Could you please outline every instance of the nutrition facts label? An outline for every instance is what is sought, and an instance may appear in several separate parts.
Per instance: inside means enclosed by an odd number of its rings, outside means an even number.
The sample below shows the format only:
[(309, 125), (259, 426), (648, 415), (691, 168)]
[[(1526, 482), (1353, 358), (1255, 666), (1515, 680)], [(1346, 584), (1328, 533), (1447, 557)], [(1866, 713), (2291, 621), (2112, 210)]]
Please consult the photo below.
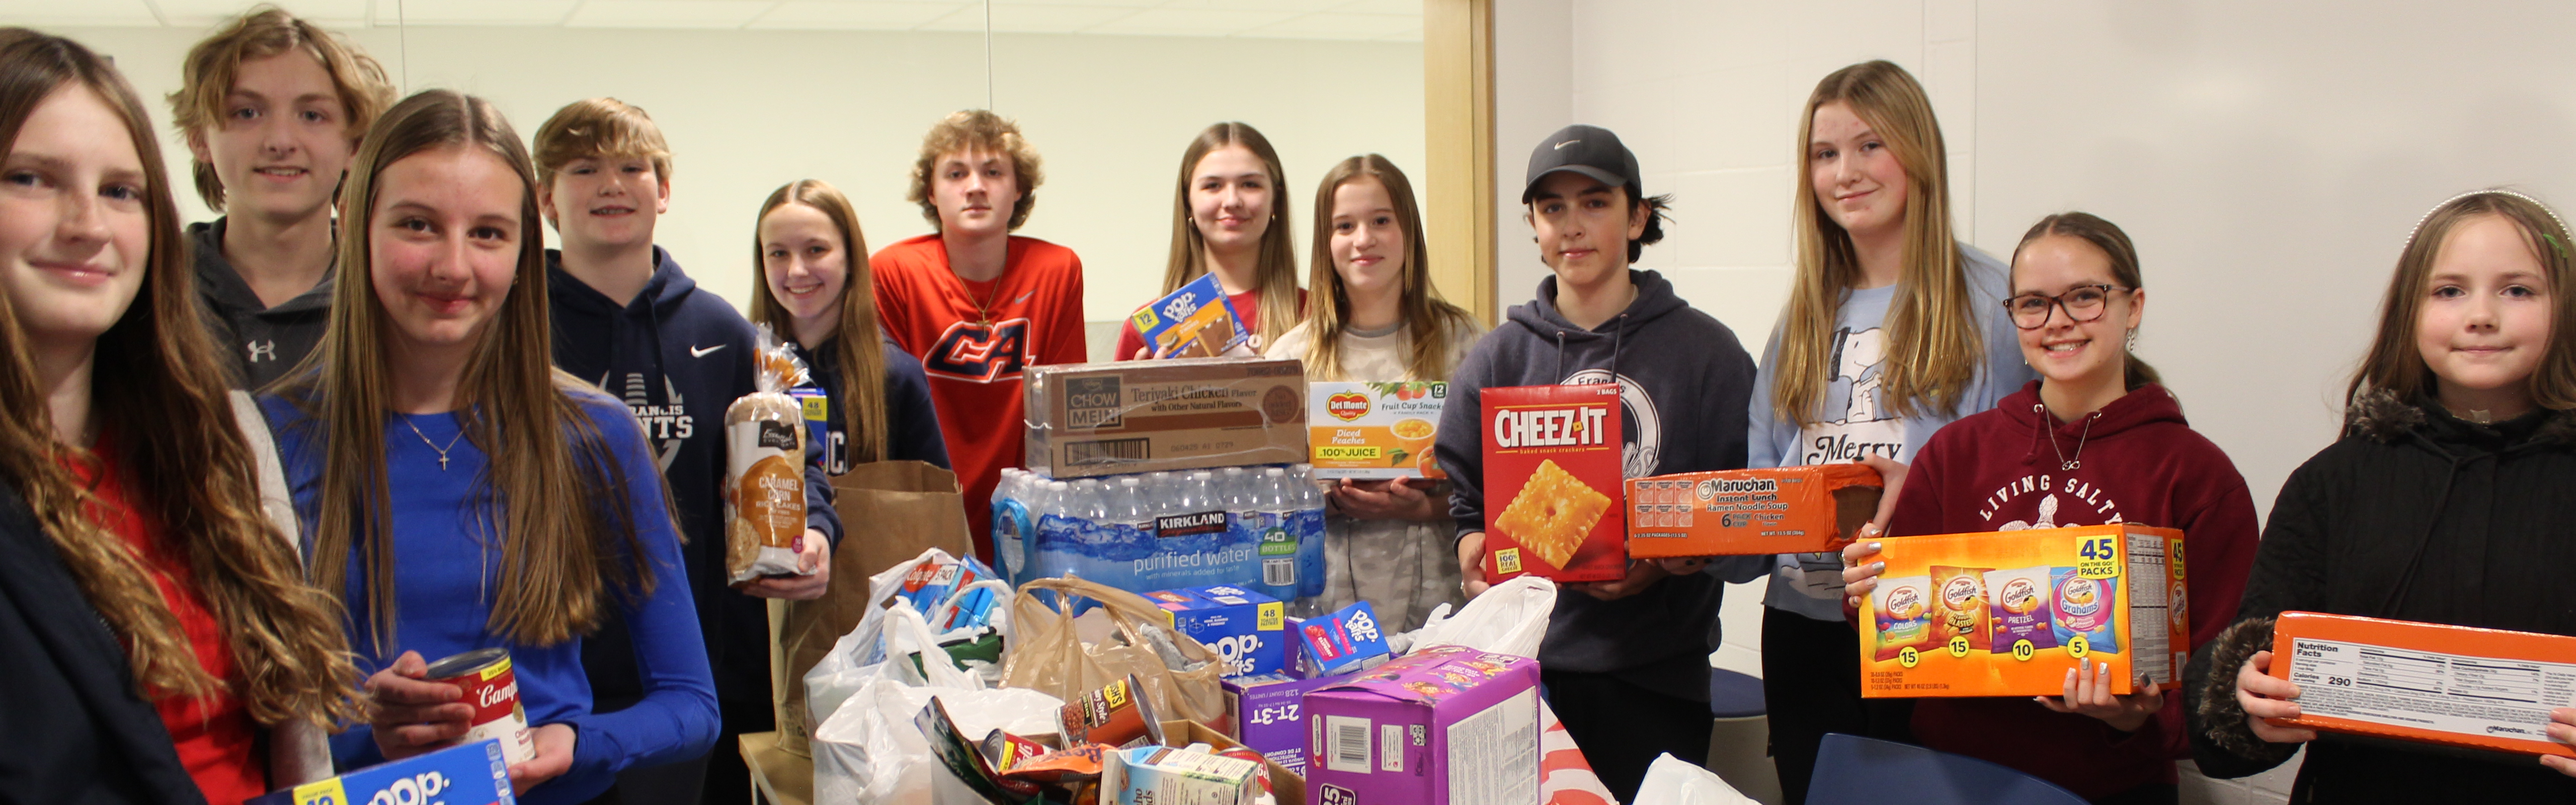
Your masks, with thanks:
[(1504, 805), (1537, 805), (1539, 797), (1538, 717), (1534, 690), (1525, 690), (1475, 715), (1457, 721), (1446, 728), (1445, 740), (1449, 755), (1449, 797), (1452, 802)]
[(2298, 703), (2305, 714), (2482, 736), (2548, 740), (2545, 730), (2551, 708), (2576, 705), (2576, 665), (2476, 657), (2309, 638), (2294, 638), (2290, 680), (2302, 687)]
[(2143, 674), (2154, 680), (2168, 680), (2177, 676), (2169, 652), (2170, 644), (2167, 585), (2168, 581), (2166, 546), (2164, 537), (2152, 533), (2130, 532), (2127, 536), (2127, 580), (2130, 614), (2131, 666), (2134, 674)]

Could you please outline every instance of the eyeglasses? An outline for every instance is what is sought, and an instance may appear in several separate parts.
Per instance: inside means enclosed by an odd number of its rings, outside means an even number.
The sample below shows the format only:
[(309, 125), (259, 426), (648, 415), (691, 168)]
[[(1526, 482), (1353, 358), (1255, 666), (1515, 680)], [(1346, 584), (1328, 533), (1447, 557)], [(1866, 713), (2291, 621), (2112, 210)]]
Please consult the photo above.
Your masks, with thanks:
[(2002, 301), (2016, 327), (2023, 330), (2034, 330), (2045, 326), (2055, 309), (2064, 308), (2071, 323), (2087, 323), (2098, 320), (2104, 315), (2107, 299), (2110, 293), (2136, 290), (2109, 284), (2078, 285), (2059, 295), (2028, 293), (2012, 296)]

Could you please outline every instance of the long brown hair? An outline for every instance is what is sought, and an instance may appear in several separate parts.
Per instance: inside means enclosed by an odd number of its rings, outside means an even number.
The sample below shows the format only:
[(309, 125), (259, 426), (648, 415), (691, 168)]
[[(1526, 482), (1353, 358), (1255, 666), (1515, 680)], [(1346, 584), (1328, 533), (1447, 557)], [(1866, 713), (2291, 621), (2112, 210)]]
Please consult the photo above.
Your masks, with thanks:
[[(140, 98), (108, 62), (71, 40), (13, 28), (0, 29), (0, 148), (12, 150), (27, 119), (46, 98), (70, 86), (93, 90), (121, 115), (144, 168), (150, 239), (143, 284), (120, 318), (97, 339), (91, 384), (94, 412), (115, 429), (113, 463), (128, 481), (133, 505), (158, 517), (181, 567), (167, 568), (200, 596), (217, 623), (242, 679), (235, 689), (256, 722), (272, 725), (298, 719), (325, 726), (362, 713), (353, 693), (357, 678), (332, 598), (305, 584), (295, 547), (262, 513), (253, 454), (234, 421), (224, 373), (196, 305), (194, 278), (162, 157)], [(147, 697), (210, 694), (218, 684), (198, 661), (187, 636), (136, 549), (91, 516), (104, 503), (61, 462), (67, 458), (99, 470), (100, 456), (57, 439), (32, 360), (24, 349), (0, 350), (0, 477), (19, 488), (80, 588), (124, 646), (135, 678)], [(13, 345), (28, 343), (6, 294), (0, 294), (0, 331)]]
[(2433, 209), (2420, 222), (2401, 253), (2383, 301), (2379, 325), (2369, 351), (2347, 386), (2346, 405), (2367, 392), (2386, 392), (2403, 402), (2411, 402), (2430, 390), (2432, 373), (2416, 343), (2416, 332), (2430, 272), (2446, 237), (2458, 226), (2480, 216), (2497, 215), (2517, 225), (2545, 272), (2555, 307), (2550, 338), (2541, 362), (2526, 383), (2534, 406), (2555, 410), (2576, 409), (2576, 260), (2571, 260), (2569, 231), (2549, 208), (2529, 197), (2511, 190), (2489, 189), (2456, 196)]
[(1873, 61), (1845, 67), (1826, 76), (1810, 95), (1800, 119), (1793, 222), (1798, 249), (1792, 291), (1783, 316), (1772, 394), (1775, 417), (1802, 424), (1816, 422), (1832, 372), (1832, 332), (1836, 309), (1860, 276), (1857, 252), (1848, 232), (1830, 217), (1815, 193), (1811, 172), (1814, 115), (1821, 106), (1843, 102), (1883, 140), (1904, 169), (1908, 182), (1902, 272), (1885, 322), (1887, 349), (1881, 372), (1892, 411), (1907, 417), (1937, 411), (1952, 414), (1984, 362), (1983, 339), (1973, 314), (1964, 274), (1964, 259), (1954, 234), (1947, 188), (1946, 147), (1928, 97), (1912, 75), (1888, 61)]
[(884, 391), (885, 366), (868, 257), (869, 253), (854, 209), (843, 193), (820, 179), (801, 179), (776, 189), (763, 203), (755, 220), (751, 320), (768, 325), (783, 338), (792, 332), (793, 318), (767, 286), (758, 226), (770, 212), (792, 202), (814, 208), (832, 221), (842, 238), (846, 269), (838, 328), (826, 348), (837, 350), (842, 373), (840, 395), (846, 411), (844, 426), (850, 437), (850, 464), (878, 461), (886, 456), (887, 403)]
[(1182, 158), (1176, 183), (1174, 228), (1162, 293), (1168, 294), (1208, 272), (1204, 239), (1192, 221), (1190, 191), (1197, 164), (1209, 153), (1231, 146), (1243, 146), (1262, 161), (1272, 184), (1271, 212), (1260, 242), (1255, 278), (1261, 292), (1257, 332), (1266, 343), (1273, 343), (1297, 322), (1302, 298), (1298, 292), (1293, 243), (1288, 216), (1287, 187), (1282, 164), (1271, 144), (1252, 126), (1236, 121), (1212, 124), (1193, 139)]
[(312, 413), (326, 452), (312, 558), (314, 576), (325, 591), (347, 598), (352, 554), (364, 568), (367, 619), (352, 626), (367, 631), (379, 651), (395, 644), (396, 600), (385, 445), (391, 407), (386, 340), (391, 323), (369, 280), (372, 228), (380, 176), (389, 165), (415, 154), (442, 148), (486, 149), (517, 173), (523, 189), (516, 282), (470, 354), (458, 384), (456, 400), (464, 437), (491, 459), (478, 485), (491, 489), (495, 505), (473, 515), (486, 538), (499, 538), (503, 553), (487, 628), (522, 645), (554, 645), (597, 626), (605, 613), (602, 594), (612, 588), (638, 596), (649, 594), (655, 580), (636, 531), (641, 518), (668, 517), (667, 511), (628, 511), (627, 482), (659, 483), (659, 479), (627, 479), (580, 398), (600, 399), (596, 388), (553, 369), (542, 233), (530, 156), (500, 112), (485, 100), (450, 90), (427, 90), (405, 99), (383, 116), (365, 138), (348, 177), (337, 264), (364, 272), (336, 284), (329, 323), (314, 356), (319, 370), (299, 373), (281, 385), (281, 394)]
[[(2074, 238), (2089, 244), (2106, 255), (2115, 282), (2134, 291), (2143, 289), (2139, 260), (2132, 240), (2115, 224), (2092, 214), (2076, 211), (2048, 215), (2032, 226), (2017, 244), (2011, 262), (2017, 266), (2019, 255), (2032, 243), (2044, 237), (2053, 236)], [(2124, 362), (2124, 388), (2134, 390), (2147, 384), (2161, 382), (2160, 374), (2124, 345), (2122, 354)]]
[(1359, 180), (1374, 180), (1386, 190), (1404, 235), (1405, 267), (1402, 277), (1400, 310), (1413, 352), (1407, 362), (1408, 380), (1446, 380), (1455, 366), (1450, 365), (1458, 334), (1473, 331), (1475, 322), (1468, 313), (1443, 299), (1429, 276), (1425, 233), (1417, 201), (1406, 175), (1380, 154), (1349, 157), (1330, 169), (1318, 186), (1315, 206), (1309, 287), (1320, 303), (1308, 305), (1307, 318), (1312, 340), (1303, 358), (1311, 377), (1330, 378), (1340, 377), (1340, 337), (1347, 328), (1351, 302), (1334, 263), (1331, 245), (1334, 195), (1341, 186)]

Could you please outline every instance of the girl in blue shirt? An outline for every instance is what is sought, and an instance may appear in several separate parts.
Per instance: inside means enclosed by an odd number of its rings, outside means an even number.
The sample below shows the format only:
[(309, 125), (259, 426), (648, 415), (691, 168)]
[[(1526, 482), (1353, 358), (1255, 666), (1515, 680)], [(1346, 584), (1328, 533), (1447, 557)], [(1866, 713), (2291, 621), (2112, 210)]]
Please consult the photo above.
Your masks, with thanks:
[[(365, 138), (347, 182), (338, 259), (367, 273), (337, 286), (331, 321), (316, 355), (262, 404), (277, 432), (317, 585), (340, 595), (374, 718), (334, 739), (334, 756), (344, 769), (439, 749), (465, 734), (472, 711), (457, 686), (425, 680), (426, 660), (494, 646), (508, 649), (537, 753), (508, 771), (525, 803), (584, 802), (607, 789), (620, 769), (702, 756), (715, 742), (717, 715), (704, 644), (680, 564), (679, 541), (645, 436), (625, 405), (552, 368), (541, 232), (529, 157), (500, 112), (481, 99), (443, 89), (413, 95), (382, 117)], [(580, 659), (581, 636), (613, 616), (630, 624), (647, 691), (641, 703), (614, 713), (596, 715)]]

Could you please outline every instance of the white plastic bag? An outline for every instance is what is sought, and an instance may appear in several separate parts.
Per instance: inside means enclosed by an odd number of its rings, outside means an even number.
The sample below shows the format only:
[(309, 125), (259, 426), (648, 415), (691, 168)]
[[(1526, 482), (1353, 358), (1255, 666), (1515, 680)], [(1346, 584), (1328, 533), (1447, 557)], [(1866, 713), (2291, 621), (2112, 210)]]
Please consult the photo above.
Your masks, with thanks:
[(1535, 575), (1523, 575), (1489, 588), (1451, 616), (1448, 603), (1434, 609), (1422, 628), (1398, 637), (1411, 638), (1402, 650), (1409, 651), (1431, 646), (1450, 645), (1522, 657), (1536, 657), (1557, 600), (1557, 586), (1552, 581)]
[(1058, 730), (1055, 719), (1063, 701), (1036, 691), (1021, 689), (976, 690), (912, 686), (881, 677), (862, 684), (813, 734), (814, 802), (880, 805), (937, 805), (952, 801), (980, 803), (980, 799), (952, 800), (949, 795), (963, 789), (932, 757), (927, 741), (913, 720), (934, 696), (942, 701), (963, 735), (978, 738), (996, 727), (1015, 734), (1038, 734)]
[(1756, 805), (1756, 801), (1744, 796), (1729, 785), (1718, 775), (1693, 764), (1679, 760), (1667, 753), (1660, 755), (1650, 766), (1633, 801), (1640, 804), (1651, 803), (1655, 805)]
[[(916, 683), (979, 689), (993, 686), (975, 677), (994, 674), (969, 675), (940, 650), (941, 636), (931, 630), (923, 617), (904, 602), (888, 603), (901, 589), (906, 574), (926, 560), (955, 561), (953, 556), (933, 547), (914, 558), (895, 565), (869, 578), (869, 609), (855, 629), (839, 638), (830, 652), (804, 675), (811, 723), (821, 724), (866, 681), (901, 672), (895, 678)], [(889, 658), (926, 649), (920, 671), (889, 665)], [(1007, 611), (1011, 600), (1006, 596), (997, 601), (996, 624), (1007, 634)], [(1001, 592), (1008, 593), (1008, 585), (1000, 584)]]

